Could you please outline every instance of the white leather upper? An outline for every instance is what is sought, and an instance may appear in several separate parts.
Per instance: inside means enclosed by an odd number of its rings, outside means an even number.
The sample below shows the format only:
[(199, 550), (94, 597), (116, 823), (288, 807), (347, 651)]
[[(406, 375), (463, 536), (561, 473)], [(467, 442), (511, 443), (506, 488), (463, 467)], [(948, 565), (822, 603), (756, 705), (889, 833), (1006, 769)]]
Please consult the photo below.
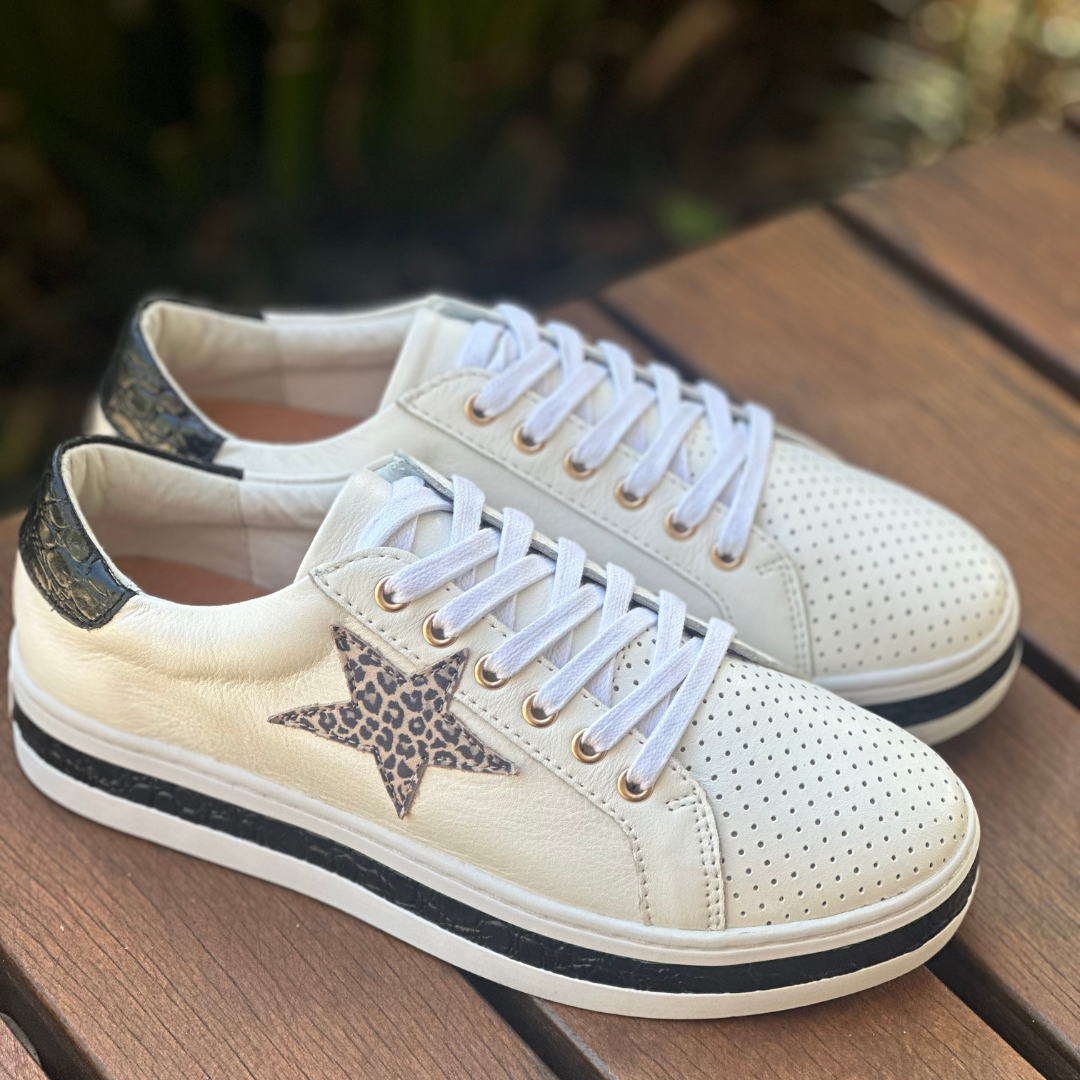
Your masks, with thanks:
[[(822, 689), (782, 673), (732, 658), (710, 691), (677, 756), (708, 792), (720, 832), (728, 926), (758, 926), (833, 915), (898, 895), (945, 865), (958, 849), (969, 826), (967, 800), (961, 784), (935, 752), (909, 734)], [(635, 660), (632, 647), (620, 668), (616, 683), (634, 679)]]
[[(625, 565), (649, 588), (677, 591), (700, 617), (716, 615), (736, 625), (740, 638), (803, 677), (824, 680), (846, 693), (848, 677), (875, 675), (873, 694), (883, 701), (918, 695), (907, 690), (930, 676), (961, 683), (981, 641), (1003, 652), (1015, 634), (1020, 612), (1014, 584), (1001, 554), (964, 521), (931, 501), (833, 457), (802, 437), (782, 430), (773, 445), (770, 471), (744, 562), (735, 570), (719, 569), (708, 556), (725, 508), (721, 502), (690, 539), (673, 539), (663, 528), (664, 515), (678, 503), (688, 484), (670, 472), (642, 509), (624, 510), (613, 493), (639, 456), (622, 445), (590, 479), (573, 479), (562, 461), (590, 428), (585, 420), (573, 415), (538, 454), (516, 450), (510, 435), (541, 398), (532, 392), (486, 426), (469, 422), (463, 403), (492, 377), (485, 369), (455, 367), (456, 356), (473, 319), (499, 317), (484, 309), (435, 297), (415, 304), (342, 315), (269, 315), (264, 323), (178, 305), (152, 305), (143, 316), (150, 346), (170, 361), (177, 383), (231, 396), (296, 403), (336, 411), (374, 401), (376, 370), (386, 379), (378, 412), (339, 436), (304, 444), (259, 443), (227, 436), (216, 459), (254, 477), (334, 480), (397, 449), (476, 481), (494, 505), (525, 505), (547, 533), (572, 535), (597, 558)], [(704, 466), (710, 452), (708, 428), (702, 420), (686, 441), (686, 461), (691, 473)], [(364, 387), (362, 395), (333, 393), (351, 363)], [(387, 365), (396, 345), (400, 350), (392, 371)], [(168, 334), (169, 319), (183, 330)], [(602, 408), (603, 392), (591, 399)]]
[[(404, 670), (424, 668), (447, 655), (424, 640), (420, 623), (459, 589), (452, 584), (398, 612), (386, 612), (373, 600), (377, 582), (417, 556), (394, 548), (351, 550), (348, 523), (374, 513), (389, 485), (366, 472), (345, 488), (298, 579), (261, 598), (220, 607), (191, 607), (136, 593), (107, 624), (87, 633), (54, 612), (18, 562), (14, 585), (17, 653), (35, 692), (121, 733), (155, 741), (164, 757), (171, 747), (281, 786), (346, 814), (387, 843), (418, 845), (483, 876), (494, 897), (524, 892), (573, 912), (649, 927), (708, 932), (828, 919), (903, 895), (949, 864), (975, 825), (963, 787), (934, 753), (896, 727), (812, 685), (728, 655), (649, 800), (632, 804), (616, 795), (616, 778), (633, 760), (643, 739), (634, 731), (598, 764), (583, 764), (570, 751), (570, 738), (606, 708), (583, 689), (549, 728), (530, 727), (520, 705), (555, 669), (542, 657), (500, 689), (483, 689), (468, 671), (453, 702), (454, 713), (478, 739), (519, 767), (513, 777), (428, 769), (409, 814), (399, 820), (370, 755), (267, 720), (276, 712), (348, 696), (329, 626), (343, 624)], [(210, 540), (202, 550), (195, 526), (186, 535), (187, 560), (240, 573), (253, 535), (287, 526), (294, 540), (312, 535), (312, 513), (286, 514), (296, 486), (264, 484), (242, 521), (248, 482), (211, 474), (119, 448), (90, 445), (70, 451), (66, 475), (108, 554), (152, 553), (164, 531), (141, 531), (157, 515), (200, 523)], [(648, 633), (625, 648), (617, 663), (613, 701), (630, 691), (649, 653)], [(509, 630), (488, 616), (455, 643), (474, 659), (505, 641)]]

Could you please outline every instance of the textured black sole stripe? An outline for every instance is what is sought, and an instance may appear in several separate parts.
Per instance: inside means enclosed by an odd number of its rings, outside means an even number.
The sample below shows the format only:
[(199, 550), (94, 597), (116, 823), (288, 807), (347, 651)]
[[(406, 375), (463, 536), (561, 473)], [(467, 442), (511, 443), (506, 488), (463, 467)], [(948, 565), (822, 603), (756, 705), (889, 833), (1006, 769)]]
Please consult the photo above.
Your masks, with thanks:
[(16, 703), (13, 717), (26, 743), (43, 761), (76, 780), (111, 795), (172, 815), (190, 823), (232, 835), (330, 871), (411, 913), (470, 942), (526, 965), (578, 980), (642, 991), (687, 994), (739, 994), (790, 987), (850, 974), (913, 952), (938, 935), (963, 911), (975, 883), (977, 862), (954, 892), (935, 909), (907, 925), (867, 941), (804, 956), (715, 967), (657, 963), (592, 950), (535, 933), (479, 911), (418, 882), (346, 846), (295, 826), (168, 782), (97, 759), (53, 738), (30, 721)]
[(1007, 672), (1015, 657), (1022, 648), (1021, 640), (1018, 635), (1001, 656), (988, 668), (968, 681), (943, 691), (923, 697), (898, 702), (864, 706), (870, 711), (903, 727), (908, 727), (941, 718), (957, 711), (976, 700), (993, 687)]

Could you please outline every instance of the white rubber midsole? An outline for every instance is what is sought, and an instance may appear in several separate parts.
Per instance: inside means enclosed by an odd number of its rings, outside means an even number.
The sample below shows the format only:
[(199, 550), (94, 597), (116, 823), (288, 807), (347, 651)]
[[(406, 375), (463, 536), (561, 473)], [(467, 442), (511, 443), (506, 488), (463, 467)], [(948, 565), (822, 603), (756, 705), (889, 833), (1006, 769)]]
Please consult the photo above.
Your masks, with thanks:
[(920, 724), (909, 725), (903, 729), (930, 745), (935, 745), (956, 736), (972, 727), (991, 713), (1000, 703), (1011, 686), (1021, 663), (1022, 651), (1018, 647), (1007, 669), (1000, 679), (983, 694), (957, 711)]
[(915, 951), (845, 975), (787, 987), (734, 994), (684, 994), (644, 991), (575, 979), (523, 963), (483, 947), (394, 904), (336, 874), (274, 850), (114, 796), (76, 780), (45, 762), (29, 747), (16, 726), (15, 743), (18, 762), (32, 783), (43, 793), (76, 813), (118, 830), (268, 881), (325, 902), (448, 962), (497, 983), (575, 1007), (642, 1017), (695, 1019), (753, 1014), (797, 1007), (860, 991), (901, 975), (924, 963), (951, 939), (970, 905), (970, 895), (962, 911), (941, 931)]

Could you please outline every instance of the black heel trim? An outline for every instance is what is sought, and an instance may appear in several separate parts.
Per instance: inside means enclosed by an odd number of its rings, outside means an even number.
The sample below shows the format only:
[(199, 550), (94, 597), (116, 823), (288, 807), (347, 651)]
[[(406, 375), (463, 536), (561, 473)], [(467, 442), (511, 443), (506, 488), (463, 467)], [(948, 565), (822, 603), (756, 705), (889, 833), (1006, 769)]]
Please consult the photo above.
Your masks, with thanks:
[(19, 551), (26, 571), (49, 605), (74, 625), (88, 630), (106, 624), (135, 592), (117, 580), (89, 535), (71, 500), (62, 475), (61, 463), (68, 444), (63, 444), (55, 450), (35, 493), (19, 531)]
[(141, 328), (141, 317), (146, 306), (160, 298), (154, 297), (141, 302), (131, 316), (108, 365), (100, 387), (99, 400), (106, 418), (121, 435), (135, 443), (202, 462), (212, 462), (224, 442), (224, 437), (210, 428), (184, 401), (152, 355)]

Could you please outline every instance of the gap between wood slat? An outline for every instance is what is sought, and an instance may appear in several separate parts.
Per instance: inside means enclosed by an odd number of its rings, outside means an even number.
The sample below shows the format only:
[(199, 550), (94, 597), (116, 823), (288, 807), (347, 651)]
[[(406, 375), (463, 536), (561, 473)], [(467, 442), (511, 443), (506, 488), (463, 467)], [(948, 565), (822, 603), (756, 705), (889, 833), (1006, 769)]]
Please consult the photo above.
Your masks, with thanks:
[(897, 270), (911, 278), (961, 315), (977, 325), (987, 334), (1045, 377), (1075, 397), (1080, 398), (1080, 376), (1030, 340), (1022, 330), (981, 303), (979, 299), (936, 271), (932, 265), (915, 258), (869, 222), (838, 203), (831, 203), (822, 208), (859, 241), (887, 260)]
[(465, 974), (475, 988), (556, 1076), (561, 1080), (618, 1080), (605, 1064), (543, 1000), (472, 975)]
[(4, 950), (0, 949), (0, 1010), (12, 1018), (29, 1040), (40, 1058), (42, 1070), (53, 1080), (102, 1080), (104, 1075), (86, 1050), (63, 1025), (56, 1015), (35, 991), (23, 971)]
[(600, 292), (589, 298), (589, 302), (597, 308), (608, 318), (615, 323), (640, 345), (641, 350), (650, 357), (661, 361), (677, 370), (685, 381), (693, 382), (701, 378), (701, 373), (692, 362), (679, 351), (656, 335), (633, 315), (608, 299)]
[(1080, 678), (1061, 663), (1038, 642), (1025, 633), (1022, 636), (1024, 644), (1023, 663), (1033, 674), (1075, 707), (1080, 708)]
[(1049, 1080), (1075, 1080), (1080, 1074), (1067, 1040), (1042, 1017), (1031, 1012), (998, 976), (979, 962), (961, 940), (954, 938), (945, 948), (928, 962), (927, 966), (940, 981), (1019, 1054)]

